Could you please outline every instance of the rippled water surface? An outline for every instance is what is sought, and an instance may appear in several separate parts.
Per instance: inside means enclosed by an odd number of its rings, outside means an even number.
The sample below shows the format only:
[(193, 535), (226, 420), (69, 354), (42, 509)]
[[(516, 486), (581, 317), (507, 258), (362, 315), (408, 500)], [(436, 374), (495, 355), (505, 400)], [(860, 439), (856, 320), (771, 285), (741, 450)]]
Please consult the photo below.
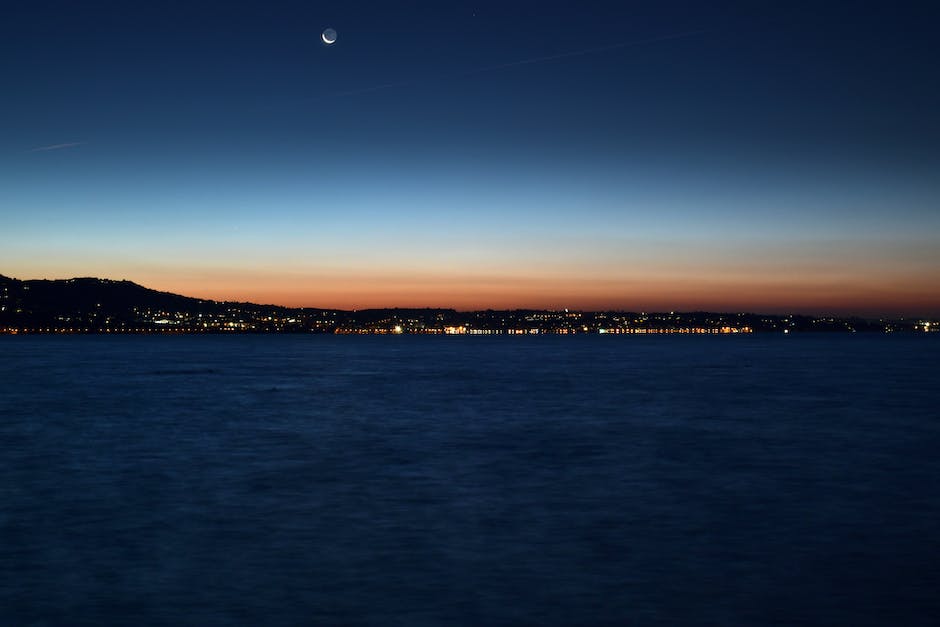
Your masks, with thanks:
[(330, 336), (0, 337), (0, 625), (132, 624), (259, 625), (336, 624), (928, 624), (940, 617), (940, 338), (829, 335), (806, 337), (336, 337)]

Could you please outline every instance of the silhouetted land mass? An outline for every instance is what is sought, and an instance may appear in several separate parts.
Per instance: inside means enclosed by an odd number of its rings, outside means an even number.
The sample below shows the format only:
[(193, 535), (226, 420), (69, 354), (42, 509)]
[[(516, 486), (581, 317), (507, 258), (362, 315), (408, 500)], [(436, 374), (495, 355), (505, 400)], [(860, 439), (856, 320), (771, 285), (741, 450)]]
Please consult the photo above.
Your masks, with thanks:
[(818, 332), (931, 332), (940, 330), (940, 322), (925, 319), (905, 320), (867, 320), (856, 317), (823, 317), (747, 313), (679, 312), (658, 313), (611, 311), (485, 310), (464, 312), (438, 308), (414, 309), (396, 308), (349, 311), (333, 309), (299, 308), (200, 299), (149, 289), (132, 282), (92, 278), (23, 281), (0, 275), (0, 333), (127, 333), (168, 332), (189, 333), (234, 332), (405, 333), (485, 334), (588, 333), (632, 334), (687, 333)]

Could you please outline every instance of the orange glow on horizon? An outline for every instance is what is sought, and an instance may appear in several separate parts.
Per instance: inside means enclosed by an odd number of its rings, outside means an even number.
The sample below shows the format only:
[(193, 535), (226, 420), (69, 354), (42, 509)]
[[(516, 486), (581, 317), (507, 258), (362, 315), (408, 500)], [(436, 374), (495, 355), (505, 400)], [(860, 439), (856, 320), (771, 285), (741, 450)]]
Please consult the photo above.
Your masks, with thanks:
[(934, 314), (940, 311), (940, 284), (926, 290), (925, 281), (910, 277), (904, 281), (884, 276), (881, 281), (858, 282), (829, 280), (803, 281), (768, 277), (764, 280), (734, 278), (705, 280), (672, 279), (596, 278), (583, 280), (522, 277), (300, 277), (256, 276), (251, 279), (218, 275), (213, 277), (195, 276), (186, 279), (163, 277), (143, 277), (138, 282), (152, 288), (205, 299), (239, 301), (287, 306), (351, 310), (373, 308), (451, 308), (460, 310), (507, 309), (558, 309), (652, 311), (743, 311), (767, 313), (827, 313), (869, 315), (897, 315)]
[(2, 273), (21, 279), (90, 277), (130, 280), (147, 288), (199, 298), (286, 306), (350, 310), (372, 308), (451, 308), (459, 310), (509, 309), (561, 309), (647, 311), (705, 311), (858, 315), (867, 317), (940, 316), (940, 279), (929, 263), (916, 267), (884, 264), (854, 267), (842, 266), (819, 269), (782, 263), (759, 266), (677, 263), (634, 265), (626, 269), (612, 264), (607, 273), (565, 264), (517, 267), (502, 272), (497, 268), (467, 268), (366, 267), (352, 268), (288, 266), (273, 268), (255, 265), (200, 267), (179, 262), (172, 265), (140, 264), (128, 265), (98, 261), (83, 264), (47, 262), (46, 267), (10, 267)]

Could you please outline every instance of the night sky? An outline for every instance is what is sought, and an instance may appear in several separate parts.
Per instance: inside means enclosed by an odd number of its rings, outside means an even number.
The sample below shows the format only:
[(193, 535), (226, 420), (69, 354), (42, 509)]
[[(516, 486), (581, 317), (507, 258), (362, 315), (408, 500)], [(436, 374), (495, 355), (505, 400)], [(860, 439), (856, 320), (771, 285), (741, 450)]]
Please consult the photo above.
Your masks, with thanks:
[[(934, 3), (786, 2), (304, 2), (7, 2), (0, 25), (0, 274), (22, 278), (106, 277), (199, 297), (321, 307), (443, 306), (462, 309), (518, 307), (653, 310), (734, 310), (879, 315), (940, 314), (940, 105), (938, 9)], [(327, 47), (319, 33), (335, 27), (339, 40)]]

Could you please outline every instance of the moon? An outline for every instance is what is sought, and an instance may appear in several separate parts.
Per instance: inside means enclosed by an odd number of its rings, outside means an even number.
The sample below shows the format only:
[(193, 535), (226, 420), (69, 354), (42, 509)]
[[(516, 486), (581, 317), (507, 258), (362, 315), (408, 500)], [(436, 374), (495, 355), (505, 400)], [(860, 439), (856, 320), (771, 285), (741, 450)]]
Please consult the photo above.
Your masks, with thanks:
[(337, 38), (337, 32), (332, 28), (326, 28), (321, 35), (321, 39), (325, 44), (330, 45), (336, 42)]

